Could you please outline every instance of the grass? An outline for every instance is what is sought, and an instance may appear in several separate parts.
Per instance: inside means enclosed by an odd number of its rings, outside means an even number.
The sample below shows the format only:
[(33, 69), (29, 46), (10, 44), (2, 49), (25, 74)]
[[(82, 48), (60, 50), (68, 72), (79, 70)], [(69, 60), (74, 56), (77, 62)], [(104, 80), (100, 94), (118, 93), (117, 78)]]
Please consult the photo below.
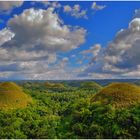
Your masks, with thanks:
[(122, 107), (122, 108), (131, 106), (132, 105), (136, 105), (134, 104), (140, 103), (140, 87), (133, 84), (125, 83), (113, 83), (109, 85), (104, 88), (91, 99), (91, 101), (99, 101), (104, 104), (110, 104), (115, 107), (118, 108)]
[(28, 103), (32, 101), (31, 97), (25, 94), (22, 90), (23, 89), (14, 83), (12, 82), (1, 82), (0, 85), (0, 109), (11, 109), (22, 108), (26, 107)]

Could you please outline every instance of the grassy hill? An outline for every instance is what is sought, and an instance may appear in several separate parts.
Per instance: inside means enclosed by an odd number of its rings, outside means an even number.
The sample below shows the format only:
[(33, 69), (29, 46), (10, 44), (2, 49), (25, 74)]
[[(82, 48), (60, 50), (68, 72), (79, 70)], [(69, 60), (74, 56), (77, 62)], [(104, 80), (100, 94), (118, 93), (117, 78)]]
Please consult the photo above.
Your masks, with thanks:
[(10, 109), (21, 108), (26, 107), (28, 103), (32, 101), (31, 97), (25, 94), (22, 90), (23, 89), (14, 83), (12, 82), (1, 82), (0, 85), (0, 109)]
[(46, 88), (51, 89), (64, 89), (65, 87), (63, 84), (59, 83), (52, 83), (46, 82), (45, 84)]
[(80, 88), (85, 89), (94, 89), (98, 91), (99, 90), (103, 87), (101, 86), (95, 82), (82, 82), (80, 86)]
[(93, 97), (91, 101), (99, 101), (104, 104), (109, 104), (113, 105), (113, 106), (118, 108), (119, 107), (128, 107), (135, 104), (140, 103), (140, 87), (133, 84), (127, 83), (113, 83), (109, 85), (104, 88), (98, 93)]

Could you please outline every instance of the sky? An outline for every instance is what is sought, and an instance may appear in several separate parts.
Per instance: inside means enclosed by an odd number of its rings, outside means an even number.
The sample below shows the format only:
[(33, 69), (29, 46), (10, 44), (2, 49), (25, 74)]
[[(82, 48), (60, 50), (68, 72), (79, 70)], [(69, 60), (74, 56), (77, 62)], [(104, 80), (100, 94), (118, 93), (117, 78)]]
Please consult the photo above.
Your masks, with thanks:
[(107, 1), (50, 1), (0, 1), (0, 80), (63, 80), (86, 79), (116, 79), (121, 78), (125, 79), (136, 78), (140, 78), (140, 2)]

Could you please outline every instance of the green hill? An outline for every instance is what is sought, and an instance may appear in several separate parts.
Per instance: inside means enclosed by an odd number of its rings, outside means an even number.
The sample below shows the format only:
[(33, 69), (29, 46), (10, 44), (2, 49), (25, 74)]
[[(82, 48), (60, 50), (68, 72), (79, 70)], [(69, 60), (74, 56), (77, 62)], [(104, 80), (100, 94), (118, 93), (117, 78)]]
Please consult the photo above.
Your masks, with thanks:
[(32, 101), (31, 97), (25, 94), (22, 90), (23, 89), (14, 83), (12, 82), (1, 82), (0, 85), (0, 109), (9, 109), (22, 108), (26, 107), (28, 103)]
[(46, 82), (45, 84), (46, 88), (51, 89), (64, 89), (65, 87), (63, 84), (59, 83), (52, 83)]
[(91, 89), (100, 90), (102, 87), (98, 84), (95, 82), (82, 82), (80, 86), (80, 88), (85, 89)]
[(140, 87), (133, 84), (125, 83), (113, 83), (109, 85), (104, 88), (91, 99), (91, 101), (99, 101), (104, 104), (110, 104), (115, 107), (119, 108), (120, 107), (128, 107), (135, 104), (140, 103)]

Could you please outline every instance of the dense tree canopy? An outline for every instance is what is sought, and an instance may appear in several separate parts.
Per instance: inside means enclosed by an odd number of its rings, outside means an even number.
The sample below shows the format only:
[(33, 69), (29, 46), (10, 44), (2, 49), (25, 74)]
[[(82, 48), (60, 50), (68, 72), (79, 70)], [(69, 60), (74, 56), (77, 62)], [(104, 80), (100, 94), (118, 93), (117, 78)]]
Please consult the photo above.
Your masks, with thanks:
[(62, 89), (57, 92), (55, 87), (55, 90), (46, 88), (43, 83), (32, 83), (28, 82), (20, 84), (24, 89), (24, 92), (32, 97), (33, 102), (25, 108), (12, 110), (0, 110), (0, 138), (32, 138), (36, 139), (40, 138), (41, 139), (46, 138), (44, 139), (51, 138), (140, 138), (140, 106), (138, 103), (137, 105), (122, 109), (113, 107), (111, 104), (102, 105), (101, 101), (92, 102), (91, 99), (98, 91), (93, 88), (92, 89), (88, 89), (76, 87), (69, 87)]

